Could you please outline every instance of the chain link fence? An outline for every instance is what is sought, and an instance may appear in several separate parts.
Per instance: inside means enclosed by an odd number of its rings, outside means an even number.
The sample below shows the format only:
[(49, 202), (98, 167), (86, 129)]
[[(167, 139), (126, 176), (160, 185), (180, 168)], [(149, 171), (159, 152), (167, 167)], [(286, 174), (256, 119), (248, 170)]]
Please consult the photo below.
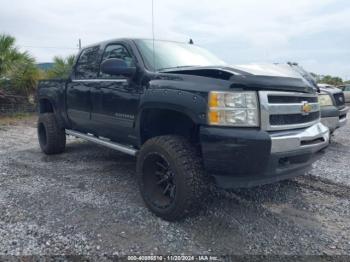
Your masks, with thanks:
[(24, 94), (20, 92), (13, 89), (10, 81), (0, 80), (0, 116), (8, 116), (25, 113), (31, 113), (36, 112), (37, 106), (33, 95)]
[(38, 106), (27, 103), (29, 104), (24, 104), (18, 103), (20, 104), (10, 103), (1, 103), (0, 101), (0, 116), (5, 116), (18, 114), (25, 113), (33, 113), (37, 111), (37, 107)]

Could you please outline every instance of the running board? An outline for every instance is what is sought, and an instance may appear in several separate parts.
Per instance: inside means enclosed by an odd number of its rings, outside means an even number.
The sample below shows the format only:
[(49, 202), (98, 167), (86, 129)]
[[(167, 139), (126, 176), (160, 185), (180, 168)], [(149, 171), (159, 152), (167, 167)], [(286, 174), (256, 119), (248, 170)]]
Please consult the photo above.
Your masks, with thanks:
[(89, 135), (75, 131), (66, 129), (66, 131), (65, 131), (67, 135), (71, 135), (88, 141), (107, 147), (124, 153), (134, 156), (136, 155), (137, 151), (137, 150), (130, 147), (113, 142), (104, 140), (100, 138)]

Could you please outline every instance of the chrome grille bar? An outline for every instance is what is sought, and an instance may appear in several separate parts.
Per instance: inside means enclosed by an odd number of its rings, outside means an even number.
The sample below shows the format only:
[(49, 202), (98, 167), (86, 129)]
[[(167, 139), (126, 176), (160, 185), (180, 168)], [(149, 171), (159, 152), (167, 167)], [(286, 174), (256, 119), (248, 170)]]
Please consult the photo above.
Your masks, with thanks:
[(307, 103), (310, 107), (310, 111), (306, 115), (302, 109), (305, 102), (303, 101), (299, 103), (269, 103), (269, 97), (277, 96), (294, 97), (301, 97), (303, 98), (308, 97), (317, 98), (317, 95), (313, 94), (308, 94), (296, 92), (267, 91), (259, 91), (259, 95), (261, 116), (261, 125), (262, 129), (272, 131), (292, 129), (307, 127), (319, 122), (319, 118), (307, 121), (307, 117), (305, 117), (305, 122), (301, 123), (290, 124), (272, 125), (270, 122), (270, 116), (275, 115), (284, 115), (287, 117), (294, 114), (295, 115), (305, 116), (310, 113), (319, 112), (320, 110), (319, 104), (314, 102), (312, 103)]
[[(285, 114), (299, 114), (301, 113), (302, 103), (295, 103), (293, 104), (269, 104), (269, 110), (270, 114), (278, 115)], [(312, 108), (310, 112), (315, 112), (319, 111), (319, 104), (317, 103), (309, 103), (309, 104)]]

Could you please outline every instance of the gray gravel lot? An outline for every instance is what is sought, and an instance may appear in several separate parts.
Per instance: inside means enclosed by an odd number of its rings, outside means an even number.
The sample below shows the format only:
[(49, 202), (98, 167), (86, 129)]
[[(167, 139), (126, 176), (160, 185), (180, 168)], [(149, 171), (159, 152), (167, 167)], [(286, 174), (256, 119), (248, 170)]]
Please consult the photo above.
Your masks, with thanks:
[(135, 159), (101, 147), (75, 139), (70, 139), (65, 154), (53, 156), (46, 156), (40, 152), (37, 142), (35, 125), (21, 122), (16, 125), (0, 127), (0, 255), (17, 255), (46, 254), (53, 255), (72, 254), (76, 255), (175, 254), (333, 254), (350, 254), (350, 124), (337, 132), (324, 157), (315, 164), (311, 174), (295, 179), (261, 187), (230, 192), (215, 190), (211, 192), (212, 196), (198, 216), (189, 218), (182, 222), (170, 223), (156, 217), (146, 209), (139, 194), (135, 177)]

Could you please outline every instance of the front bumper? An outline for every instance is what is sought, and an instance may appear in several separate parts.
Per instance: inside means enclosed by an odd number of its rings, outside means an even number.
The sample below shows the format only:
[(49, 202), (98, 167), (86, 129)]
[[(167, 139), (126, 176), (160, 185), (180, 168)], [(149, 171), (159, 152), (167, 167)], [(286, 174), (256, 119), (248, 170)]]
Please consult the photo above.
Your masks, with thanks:
[(348, 106), (340, 109), (334, 106), (329, 106), (325, 107), (321, 107), (321, 123), (328, 127), (331, 132), (335, 131), (336, 129), (345, 125), (347, 121), (347, 113), (349, 110)]
[(329, 129), (320, 123), (317, 123), (310, 127), (296, 130), (267, 132), (258, 129), (240, 128), (214, 127), (201, 127), (200, 131), (200, 135), (204, 165), (207, 172), (213, 176), (219, 187), (226, 188), (248, 187), (270, 183), (304, 174), (310, 168), (312, 163), (321, 155), (320, 151), (328, 145), (329, 141)]

